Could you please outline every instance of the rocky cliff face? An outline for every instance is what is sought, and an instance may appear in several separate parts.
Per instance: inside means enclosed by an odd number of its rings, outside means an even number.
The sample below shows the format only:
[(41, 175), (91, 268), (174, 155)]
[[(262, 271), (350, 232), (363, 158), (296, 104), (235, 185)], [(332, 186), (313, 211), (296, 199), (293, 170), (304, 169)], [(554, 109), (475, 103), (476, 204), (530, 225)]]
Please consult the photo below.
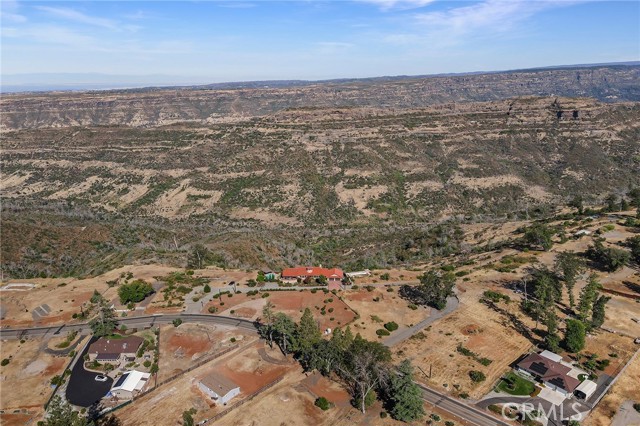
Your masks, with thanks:
[(320, 83), (295, 87), (254, 89), (250, 88), (214, 90), (204, 88), (115, 91), (79, 93), (57, 93), (5, 95), (0, 103), (3, 130), (11, 130), (77, 126), (114, 126), (151, 127), (183, 122), (210, 124), (232, 122), (254, 116), (263, 116), (293, 108), (332, 108), (365, 107), (388, 109), (422, 108), (438, 104), (499, 100), (522, 96), (590, 97), (607, 102), (640, 100), (640, 65), (542, 70), (443, 77), (414, 78), (383, 80), (358, 80), (340, 83)]

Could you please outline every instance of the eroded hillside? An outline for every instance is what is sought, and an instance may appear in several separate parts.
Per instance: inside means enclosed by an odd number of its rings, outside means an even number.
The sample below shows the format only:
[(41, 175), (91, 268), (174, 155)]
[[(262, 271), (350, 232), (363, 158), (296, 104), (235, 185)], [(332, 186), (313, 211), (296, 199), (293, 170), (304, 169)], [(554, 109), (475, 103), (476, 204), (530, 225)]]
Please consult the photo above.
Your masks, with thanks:
[(281, 87), (250, 88), (243, 86), (234, 89), (217, 86), (194, 88), (154, 89), (77, 93), (68, 92), (56, 93), (5, 95), (0, 103), (2, 114), (2, 129), (9, 130), (37, 128), (99, 125), (145, 127), (187, 122), (203, 124), (223, 123), (255, 116), (264, 116), (291, 108), (311, 107), (324, 108), (364, 107), (383, 108), (421, 108), (442, 103), (499, 100), (522, 96), (544, 96), (589, 97), (607, 102), (640, 100), (640, 66), (595, 66), (579, 68), (531, 70), (482, 74), (427, 77), (413, 77), (310, 83)]
[(298, 109), (232, 123), (204, 125), (174, 125), (148, 129), (109, 126), (17, 131), (4, 133), (2, 189), (6, 203), (24, 200), (58, 200), (100, 211), (117, 212), (129, 217), (152, 216), (175, 219), (216, 215), (237, 219), (253, 219), (269, 225), (342, 225), (375, 220), (430, 220), (458, 214), (503, 214), (563, 200), (577, 192), (595, 195), (636, 183), (640, 175), (639, 106), (632, 104), (604, 104), (589, 100), (546, 98), (524, 98), (486, 103), (445, 104), (424, 109), (390, 110), (362, 108)]

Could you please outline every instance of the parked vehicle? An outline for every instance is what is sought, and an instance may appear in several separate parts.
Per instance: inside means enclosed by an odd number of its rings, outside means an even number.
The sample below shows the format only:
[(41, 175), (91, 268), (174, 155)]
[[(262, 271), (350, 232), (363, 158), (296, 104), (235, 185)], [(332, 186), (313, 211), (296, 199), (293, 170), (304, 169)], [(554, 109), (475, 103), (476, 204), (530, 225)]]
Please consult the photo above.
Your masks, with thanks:
[(95, 380), (101, 382), (106, 382), (108, 378), (106, 376), (102, 375), (97, 375), (96, 377), (95, 375)]

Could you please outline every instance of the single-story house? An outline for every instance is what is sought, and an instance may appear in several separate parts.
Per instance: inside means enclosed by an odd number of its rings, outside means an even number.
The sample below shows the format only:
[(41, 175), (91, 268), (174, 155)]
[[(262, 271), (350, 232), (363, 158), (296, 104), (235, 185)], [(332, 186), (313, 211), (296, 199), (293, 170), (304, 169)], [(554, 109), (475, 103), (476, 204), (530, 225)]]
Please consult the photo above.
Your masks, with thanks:
[(132, 399), (135, 395), (141, 391), (146, 384), (150, 376), (150, 373), (146, 373), (135, 370), (132, 370), (125, 373), (116, 380), (109, 392), (120, 399)]
[(294, 268), (287, 268), (282, 271), (281, 276), (281, 280), (287, 282), (296, 282), (299, 280), (303, 281), (307, 279), (316, 279), (322, 276), (326, 277), (330, 289), (339, 289), (343, 279), (344, 279), (344, 273), (341, 269), (337, 268), (309, 267), (296, 267)]
[(199, 388), (208, 396), (216, 402), (217, 404), (226, 405), (229, 401), (240, 393), (240, 387), (230, 380), (216, 372), (212, 372), (200, 380), (198, 384)]
[(544, 352), (530, 354), (517, 364), (517, 370), (530, 376), (542, 382), (546, 387), (559, 392), (567, 397), (573, 394), (574, 390), (579, 386), (580, 380), (576, 377), (576, 369), (569, 364), (563, 361), (561, 356), (549, 351), (542, 351)]
[(584, 380), (578, 385), (574, 391), (574, 395), (578, 398), (586, 401), (594, 394), (597, 389), (597, 384), (590, 380)]
[(96, 360), (99, 362), (110, 362), (131, 361), (135, 360), (136, 354), (143, 342), (143, 338), (136, 336), (129, 336), (124, 338), (118, 339), (100, 338), (89, 346), (88, 354), (91, 361)]

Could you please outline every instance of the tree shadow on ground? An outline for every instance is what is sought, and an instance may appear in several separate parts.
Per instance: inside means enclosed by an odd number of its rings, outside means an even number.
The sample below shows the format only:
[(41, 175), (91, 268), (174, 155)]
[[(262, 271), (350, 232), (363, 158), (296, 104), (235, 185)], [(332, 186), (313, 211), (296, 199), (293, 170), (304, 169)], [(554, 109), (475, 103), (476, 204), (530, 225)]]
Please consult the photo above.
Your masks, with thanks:
[(543, 343), (543, 341), (535, 336), (529, 328), (514, 314), (509, 312), (490, 301), (485, 302), (489, 308), (502, 315), (508, 320), (504, 325), (514, 330), (520, 334), (528, 340), (533, 344), (537, 346)]

